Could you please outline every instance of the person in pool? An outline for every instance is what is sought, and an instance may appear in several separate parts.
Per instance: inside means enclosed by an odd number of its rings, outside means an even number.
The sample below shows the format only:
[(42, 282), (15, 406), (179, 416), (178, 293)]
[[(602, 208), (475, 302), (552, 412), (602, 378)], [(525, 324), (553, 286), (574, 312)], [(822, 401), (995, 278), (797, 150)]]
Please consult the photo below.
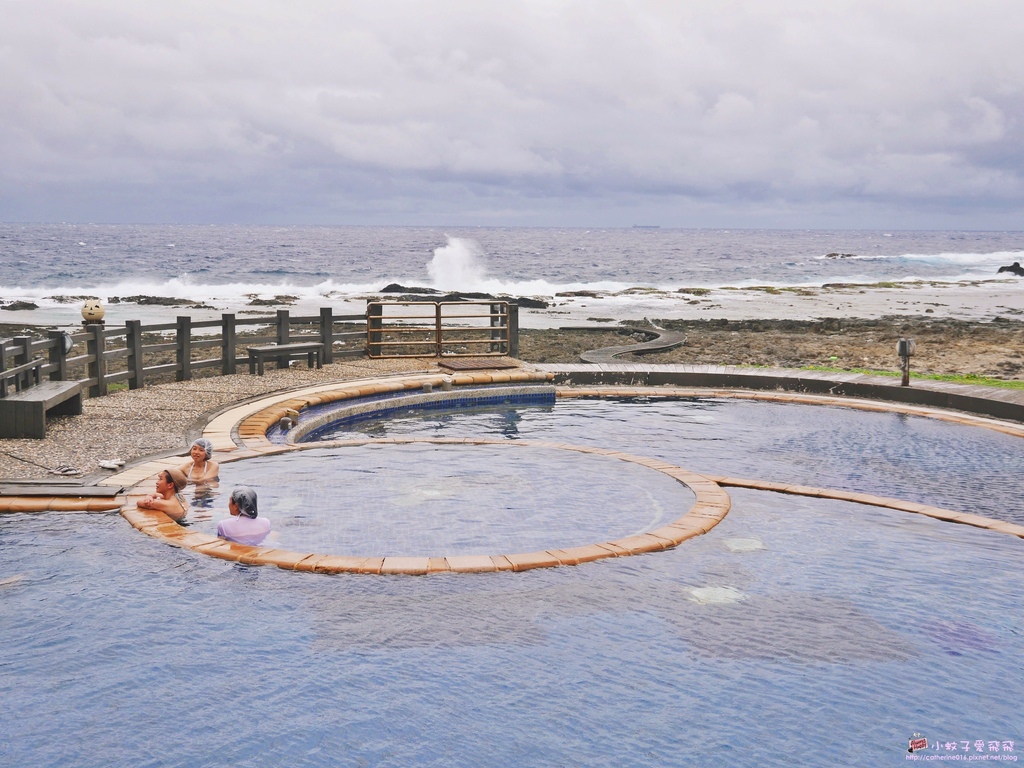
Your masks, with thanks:
[(185, 475), (187, 482), (199, 485), (211, 485), (215, 483), (219, 473), (219, 464), (212, 460), (213, 446), (212, 442), (205, 438), (199, 438), (192, 443), (189, 451), (191, 460), (178, 468)]
[(229, 497), (228, 506), (231, 517), (225, 519), (219, 522), (217, 528), (217, 535), (227, 540), (254, 546), (259, 545), (267, 536), (270, 532), (271, 526), (267, 518), (259, 518), (257, 511), (257, 496), (255, 491), (248, 487), (240, 487), (234, 489)]
[(178, 469), (172, 468), (160, 472), (157, 477), (155, 488), (155, 492), (137, 501), (137, 508), (161, 511), (174, 520), (178, 522), (184, 519), (188, 511), (188, 504), (180, 493), (187, 484), (186, 476)]

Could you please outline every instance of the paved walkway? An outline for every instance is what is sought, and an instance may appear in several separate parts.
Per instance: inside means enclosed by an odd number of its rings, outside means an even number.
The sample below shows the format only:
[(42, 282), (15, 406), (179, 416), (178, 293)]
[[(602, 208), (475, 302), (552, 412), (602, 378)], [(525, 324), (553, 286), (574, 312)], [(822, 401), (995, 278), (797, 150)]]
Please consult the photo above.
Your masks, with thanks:
[(637, 333), (653, 334), (654, 338), (648, 341), (629, 345), (619, 345), (595, 349), (581, 353), (580, 358), (583, 363), (594, 364), (601, 364), (614, 362), (615, 358), (627, 354), (641, 354), (665, 351), (673, 349), (684, 344), (686, 340), (686, 335), (679, 332), (651, 327), (640, 327), (624, 326)]

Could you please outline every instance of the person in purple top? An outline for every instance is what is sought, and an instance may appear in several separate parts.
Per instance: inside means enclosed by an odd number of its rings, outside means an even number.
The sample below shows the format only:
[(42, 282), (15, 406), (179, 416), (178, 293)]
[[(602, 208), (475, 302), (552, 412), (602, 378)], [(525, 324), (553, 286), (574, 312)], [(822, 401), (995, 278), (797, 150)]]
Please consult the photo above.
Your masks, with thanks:
[(257, 508), (257, 496), (255, 491), (248, 487), (240, 487), (233, 490), (228, 501), (228, 506), (231, 517), (225, 519), (219, 522), (217, 528), (217, 535), (222, 538), (243, 544), (256, 546), (262, 542), (270, 532), (271, 528), (269, 520), (258, 517)]

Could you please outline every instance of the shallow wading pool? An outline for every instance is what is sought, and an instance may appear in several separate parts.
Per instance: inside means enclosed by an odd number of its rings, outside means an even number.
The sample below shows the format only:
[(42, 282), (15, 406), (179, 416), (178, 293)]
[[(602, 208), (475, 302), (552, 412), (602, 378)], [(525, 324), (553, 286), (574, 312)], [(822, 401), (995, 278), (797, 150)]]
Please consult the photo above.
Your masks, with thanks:
[[(907, 738), (916, 731), (941, 742), (1016, 744), (1024, 730), (1014, 693), (1024, 684), (1024, 548), (1017, 538), (900, 512), (837, 501), (729, 488), (733, 511), (712, 531), (665, 552), (529, 572), (384, 578), (318, 575), (225, 563), (143, 537), (117, 516), (11, 515), (1, 517), (0, 691), (10, 713), (0, 723), (0, 757), (5, 764), (66, 765), (322, 764), (359, 765), (705, 765), (723, 760), (739, 765), (884, 765), (905, 763)], [(686, 510), (694, 498), (684, 486), (646, 468), (592, 456), (514, 446), (326, 446), (222, 466), (223, 491), (243, 482), (259, 489), (261, 513), (273, 519), (281, 546), (427, 554), (573, 543), (628, 534)], [(582, 401), (557, 405), (414, 414), (352, 424), (332, 436), (482, 436), (600, 446), (657, 458), (693, 471), (871, 492), (1022, 522), (1011, 477), (1021, 442), (1004, 434), (913, 417), (833, 408), (722, 400)]]

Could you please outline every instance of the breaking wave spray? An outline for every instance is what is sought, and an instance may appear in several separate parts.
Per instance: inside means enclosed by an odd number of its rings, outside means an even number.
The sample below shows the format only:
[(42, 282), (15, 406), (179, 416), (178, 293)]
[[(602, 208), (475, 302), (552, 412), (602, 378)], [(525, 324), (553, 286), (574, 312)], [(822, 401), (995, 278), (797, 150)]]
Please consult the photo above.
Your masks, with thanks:
[(485, 272), (482, 261), (482, 252), (478, 244), (468, 239), (448, 236), (446, 245), (434, 249), (432, 259), (426, 267), (432, 286), (444, 290), (478, 291), (483, 289), (485, 278)]

